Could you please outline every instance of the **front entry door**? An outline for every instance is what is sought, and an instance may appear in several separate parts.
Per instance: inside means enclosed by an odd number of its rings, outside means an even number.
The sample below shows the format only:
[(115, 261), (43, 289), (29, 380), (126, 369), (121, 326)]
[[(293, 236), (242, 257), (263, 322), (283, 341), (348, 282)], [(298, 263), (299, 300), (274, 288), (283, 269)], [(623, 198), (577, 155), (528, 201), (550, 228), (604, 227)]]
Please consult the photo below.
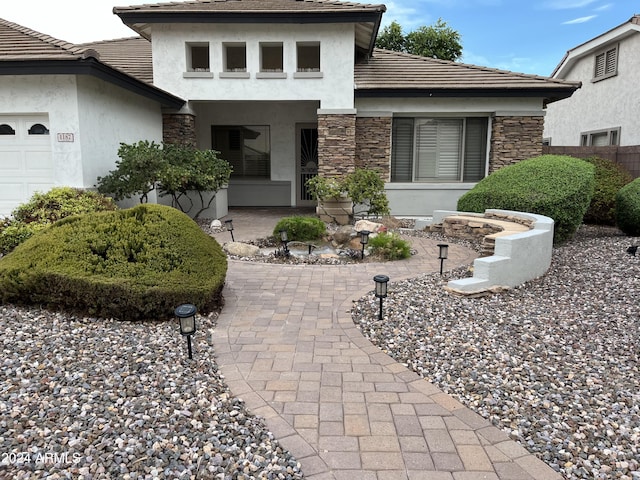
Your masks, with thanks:
[(306, 181), (316, 176), (318, 172), (318, 132), (316, 124), (301, 124), (297, 126), (297, 172), (298, 184), (297, 189), (298, 193), (297, 206), (310, 206), (316, 203), (311, 196), (306, 186)]

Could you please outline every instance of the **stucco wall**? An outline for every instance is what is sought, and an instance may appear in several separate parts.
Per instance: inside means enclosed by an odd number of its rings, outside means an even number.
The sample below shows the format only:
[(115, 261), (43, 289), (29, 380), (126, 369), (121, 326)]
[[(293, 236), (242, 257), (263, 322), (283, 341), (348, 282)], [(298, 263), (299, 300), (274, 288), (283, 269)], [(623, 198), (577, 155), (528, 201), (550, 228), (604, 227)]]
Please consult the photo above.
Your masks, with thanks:
[(619, 45), (618, 64), (618, 75), (596, 82), (592, 82), (595, 58), (592, 52), (576, 62), (574, 66), (564, 75), (564, 79), (572, 81), (582, 81), (582, 86), (571, 97), (548, 105), (544, 129), (544, 137), (551, 138), (551, 146), (580, 146), (580, 134), (584, 132), (621, 127), (620, 145), (640, 145), (640, 96), (637, 83), (640, 76), (640, 34), (635, 34), (622, 40)]
[[(353, 108), (354, 58), (353, 44), (354, 40), (354, 28), (352, 24), (303, 25), (259, 25), (249, 24), (217, 25), (198, 24), (182, 25), (154, 25), (153, 38), (154, 84), (182, 98), (193, 100), (319, 100), (321, 108)], [(296, 71), (296, 43), (305, 41), (320, 42), (320, 66), (323, 78), (293, 78)], [(247, 68), (251, 78), (219, 78), (223, 68), (223, 42), (246, 42)], [(184, 78), (183, 74), (186, 70), (186, 43), (209, 42), (210, 68), (213, 78)], [(283, 42), (283, 68), (286, 78), (256, 78), (256, 73), (260, 71), (260, 42)]]

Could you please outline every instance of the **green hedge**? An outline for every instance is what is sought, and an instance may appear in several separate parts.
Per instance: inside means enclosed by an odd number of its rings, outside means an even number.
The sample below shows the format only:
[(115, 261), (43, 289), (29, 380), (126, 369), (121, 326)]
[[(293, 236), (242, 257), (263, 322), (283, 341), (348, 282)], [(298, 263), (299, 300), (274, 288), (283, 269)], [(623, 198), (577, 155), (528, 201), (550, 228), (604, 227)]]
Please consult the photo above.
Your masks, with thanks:
[(546, 155), (530, 159), (502, 168), (480, 181), (475, 187), (460, 198), (457, 206), (458, 210), (481, 213), (488, 209), (502, 209), (533, 213), (551, 217), (554, 221), (554, 244), (560, 244), (571, 238), (581, 224), (592, 197), (594, 186), (594, 167), (585, 161), (567, 156)]
[(279, 232), (283, 229), (287, 231), (289, 241), (311, 241), (321, 239), (326, 232), (326, 227), (325, 223), (316, 217), (300, 216), (284, 217), (277, 223), (273, 231), (273, 236), (279, 239)]
[(176, 306), (183, 303), (193, 303), (203, 313), (222, 307), (221, 295), (227, 268), (226, 256), (217, 242), (202, 231), (194, 221), (174, 208), (160, 205), (144, 204), (131, 209), (69, 217), (61, 220), (35, 235), (0, 260), (0, 301), (13, 303), (42, 304), (97, 316), (118, 318), (124, 320), (171, 318)]
[(640, 236), (640, 177), (620, 189), (616, 197), (616, 222), (618, 227), (626, 234), (632, 236)]
[(584, 223), (600, 225), (616, 225), (616, 220), (615, 206), (616, 204), (616, 195), (621, 188), (633, 180), (632, 175), (620, 165), (612, 161), (596, 157), (591, 157), (584, 160), (595, 166), (595, 184), (594, 193), (589, 207), (583, 219)]

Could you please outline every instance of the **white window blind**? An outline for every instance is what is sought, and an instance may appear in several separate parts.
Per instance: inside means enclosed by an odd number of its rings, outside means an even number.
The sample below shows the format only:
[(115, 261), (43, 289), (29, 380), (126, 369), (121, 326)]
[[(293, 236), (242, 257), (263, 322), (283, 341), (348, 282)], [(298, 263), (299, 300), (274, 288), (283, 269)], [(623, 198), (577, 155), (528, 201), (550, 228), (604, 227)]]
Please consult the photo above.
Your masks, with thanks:
[(461, 119), (418, 119), (416, 123), (416, 145), (415, 156), (416, 162), (415, 180), (420, 181), (438, 180), (445, 181), (460, 181), (460, 175), (462, 127), (463, 123)]

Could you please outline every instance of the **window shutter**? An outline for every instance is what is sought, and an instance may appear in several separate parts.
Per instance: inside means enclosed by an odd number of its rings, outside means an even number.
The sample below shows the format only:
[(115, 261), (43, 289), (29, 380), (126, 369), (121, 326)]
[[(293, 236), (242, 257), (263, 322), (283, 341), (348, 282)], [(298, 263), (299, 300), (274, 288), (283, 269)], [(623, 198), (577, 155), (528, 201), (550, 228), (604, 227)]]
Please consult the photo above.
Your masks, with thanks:
[(482, 179), (485, 173), (487, 128), (487, 118), (468, 118), (466, 121), (465, 144), (465, 152), (463, 181), (468, 182), (476, 182)]
[(392, 138), (391, 175), (391, 182), (412, 182), (413, 152), (414, 122), (412, 118), (398, 118), (393, 120)]
[(616, 73), (617, 55), (617, 48), (613, 48), (606, 52), (606, 57), (605, 74), (607, 75)]
[(596, 56), (595, 68), (594, 77), (597, 78), (604, 76), (605, 72), (605, 54), (603, 53)]

